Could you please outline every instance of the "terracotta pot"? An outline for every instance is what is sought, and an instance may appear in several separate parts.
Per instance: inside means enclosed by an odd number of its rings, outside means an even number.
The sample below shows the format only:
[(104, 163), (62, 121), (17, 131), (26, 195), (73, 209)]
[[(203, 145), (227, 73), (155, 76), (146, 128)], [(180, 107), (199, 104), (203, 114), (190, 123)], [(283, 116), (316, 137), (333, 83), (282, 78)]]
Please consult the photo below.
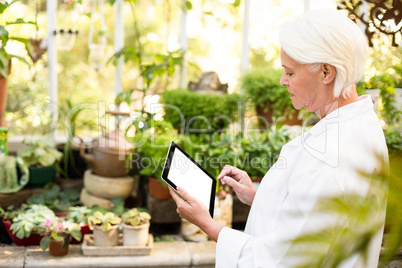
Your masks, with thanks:
[(86, 146), (84, 142), (82, 142), (82, 146), (80, 151), (80, 155), (85, 159), (93, 173), (100, 176), (109, 177), (122, 177), (127, 175), (129, 170), (126, 164), (126, 157), (130, 151), (126, 147), (126, 140), (122, 137), (114, 133), (110, 133), (98, 139), (96, 139), (97, 145), (96, 147), (92, 148), (92, 153), (89, 154), (85, 153)]
[(29, 237), (21, 239), (19, 239), (16, 235), (12, 233), (12, 230), (10, 230), (11, 224), (11, 222), (3, 219), (4, 228), (5, 227), (7, 232), (13, 241), (17, 246), (33, 246), (40, 245), (40, 242), (43, 236), (40, 235), (36, 233), (32, 233)]
[(138, 226), (133, 226), (127, 225), (123, 223), (123, 245), (126, 246), (146, 246), (148, 242), (149, 232), (149, 223)]
[(68, 252), (70, 239), (71, 237), (72, 236), (68, 235), (63, 238), (66, 240), (62, 241), (57, 241), (53, 239), (50, 239), (49, 248), (49, 253), (53, 256), (63, 256), (67, 254)]
[(115, 225), (114, 227), (113, 225), (111, 230), (107, 232), (102, 231), (102, 229), (98, 226), (94, 226), (93, 234), (94, 240), (94, 246), (99, 247), (117, 246), (118, 244), (118, 229), (119, 225)]
[(166, 184), (162, 184), (162, 183), (159, 179), (151, 177), (148, 177), (148, 183), (150, 195), (154, 198), (160, 200), (165, 200), (171, 198), (171, 196), (169, 192), (168, 187)]

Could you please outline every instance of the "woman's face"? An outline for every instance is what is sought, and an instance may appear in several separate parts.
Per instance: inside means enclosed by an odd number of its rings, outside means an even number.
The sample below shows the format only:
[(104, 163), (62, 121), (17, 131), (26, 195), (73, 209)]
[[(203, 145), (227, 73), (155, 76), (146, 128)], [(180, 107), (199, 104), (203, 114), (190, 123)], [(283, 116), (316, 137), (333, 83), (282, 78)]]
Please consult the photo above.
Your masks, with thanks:
[(290, 57), (281, 49), (281, 60), (284, 71), (280, 81), (280, 84), (287, 87), (293, 104), (294, 108), (298, 110), (304, 107), (307, 110), (311, 112), (316, 112), (323, 108), (328, 102), (333, 99), (333, 94), (332, 90), (328, 90), (328, 85), (324, 84), (323, 79), (325, 75), (322, 69), (322, 65), (317, 72), (313, 72), (305, 65), (299, 63)]

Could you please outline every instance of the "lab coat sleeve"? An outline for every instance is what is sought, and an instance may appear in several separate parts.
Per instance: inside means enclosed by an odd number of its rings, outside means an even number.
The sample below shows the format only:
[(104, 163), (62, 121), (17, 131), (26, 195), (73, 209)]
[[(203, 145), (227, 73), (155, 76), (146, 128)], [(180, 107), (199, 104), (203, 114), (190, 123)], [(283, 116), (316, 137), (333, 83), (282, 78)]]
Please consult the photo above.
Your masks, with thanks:
[[(291, 244), (291, 239), (312, 228), (322, 225), (325, 220), (328, 224), (328, 219), (317, 219), (313, 212), (315, 206), (318, 198), (323, 195), (336, 192), (339, 188), (334, 177), (329, 175), (325, 169), (316, 169), (307, 176), (305, 172), (297, 172), (298, 177), (304, 179), (298, 184), (294, 185), (293, 189), (297, 189), (295, 193), (292, 193), (282, 197), (274, 196), (271, 189), (264, 191), (264, 201), (255, 205), (262, 206), (275, 202), (281, 205), (277, 218), (271, 218), (275, 213), (266, 216), (265, 220), (269, 219), (275, 222), (273, 230), (269, 230), (269, 224), (261, 225), (257, 228), (267, 228), (266, 232), (257, 236), (248, 234), (228, 228), (223, 228), (218, 238), (216, 253), (216, 267), (292, 267), (287, 265), (291, 263), (294, 264), (292, 260), (285, 256), (288, 251)], [(275, 192), (281, 192), (277, 188)], [(260, 221), (254, 223), (259, 225)], [(261, 217), (260, 214), (255, 217)]]
[(252, 237), (252, 236), (240, 231), (235, 230), (227, 227), (224, 227), (221, 231), (219, 235), (218, 240), (216, 251), (216, 267), (237, 267), (237, 263), (242, 251), (244, 246)]

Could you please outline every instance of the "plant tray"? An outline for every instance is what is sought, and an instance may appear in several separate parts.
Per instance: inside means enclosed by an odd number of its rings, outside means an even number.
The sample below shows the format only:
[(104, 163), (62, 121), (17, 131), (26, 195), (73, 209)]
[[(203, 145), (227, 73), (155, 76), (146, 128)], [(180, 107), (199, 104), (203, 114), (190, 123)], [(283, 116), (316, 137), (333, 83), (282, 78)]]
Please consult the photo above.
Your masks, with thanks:
[(123, 246), (123, 240), (122, 234), (119, 234), (119, 244), (116, 246), (106, 246), (104, 247), (94, 246), (93, 234), (85, 234), (82, 245), (82, 249), (83, 255), (92, 256), (142, 256), (150, 254), (154, 244), (153, 239), (153, 235), (149, 234), (148, 244), (145, 246)]

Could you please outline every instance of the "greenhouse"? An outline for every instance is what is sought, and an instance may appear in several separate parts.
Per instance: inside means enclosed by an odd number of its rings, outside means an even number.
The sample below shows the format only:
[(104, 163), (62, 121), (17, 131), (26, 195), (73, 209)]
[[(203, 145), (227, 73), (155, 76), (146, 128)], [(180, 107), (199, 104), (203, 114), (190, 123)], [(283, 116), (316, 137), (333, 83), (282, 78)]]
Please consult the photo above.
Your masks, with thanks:
[(391, 268), (402, 267), (402, 16), (402, 2), (398, 0), (205, 0), (201, 1), (185, 0), (0, 0), (0, 267), (382, 267)]

